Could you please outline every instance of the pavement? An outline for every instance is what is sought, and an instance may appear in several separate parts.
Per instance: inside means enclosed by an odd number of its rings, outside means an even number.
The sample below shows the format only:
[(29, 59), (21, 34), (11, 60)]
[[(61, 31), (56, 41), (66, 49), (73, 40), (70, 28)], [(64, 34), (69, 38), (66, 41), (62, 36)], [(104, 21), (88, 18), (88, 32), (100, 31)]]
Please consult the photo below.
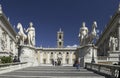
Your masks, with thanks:
[(76, 67), (64, 66), (40, 66), (36, 67), (30, 67), (22, 69), (7, 73), (3, 74), (0, 74), (0, 78), (106, 78), (102, 76), (95, 73), (91, 71), (89, 71), (83, 68), (80, 68), (80, 71), (75, 68)]

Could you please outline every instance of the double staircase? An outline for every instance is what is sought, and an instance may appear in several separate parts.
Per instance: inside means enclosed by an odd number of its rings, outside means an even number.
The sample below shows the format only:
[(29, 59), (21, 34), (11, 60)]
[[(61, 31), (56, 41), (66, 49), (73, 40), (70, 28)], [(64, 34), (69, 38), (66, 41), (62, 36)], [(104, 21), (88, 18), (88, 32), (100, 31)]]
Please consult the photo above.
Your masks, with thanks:
[(7, 73), (1, 74), (0, 73), (0, 78), (104, 78), (106, 77), (97, 74), (91, 71), (89, 71), (83, 68), (80, 68), (80, 71), (75, 68), (76, 67), (64, 66), (40, 66), (36, 67), (30, 67), (22, 69)]

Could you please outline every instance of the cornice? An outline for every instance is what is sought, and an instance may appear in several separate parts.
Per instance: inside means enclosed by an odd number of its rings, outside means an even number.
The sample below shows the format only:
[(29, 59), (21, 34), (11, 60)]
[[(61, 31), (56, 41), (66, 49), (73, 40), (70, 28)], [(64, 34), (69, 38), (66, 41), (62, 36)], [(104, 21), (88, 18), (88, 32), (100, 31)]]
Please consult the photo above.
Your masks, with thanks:
[(15, 38), (17, 33), (16, 32), (10, 23), (7, 19), (5, 15), (3, 14), (4, 13), (0, 14), (0, 21), (2, 25), (1, 25), (3, 29), (7, 32), (7, 35), (8, 33), (10, 37), (15, 41), (16, 41)]

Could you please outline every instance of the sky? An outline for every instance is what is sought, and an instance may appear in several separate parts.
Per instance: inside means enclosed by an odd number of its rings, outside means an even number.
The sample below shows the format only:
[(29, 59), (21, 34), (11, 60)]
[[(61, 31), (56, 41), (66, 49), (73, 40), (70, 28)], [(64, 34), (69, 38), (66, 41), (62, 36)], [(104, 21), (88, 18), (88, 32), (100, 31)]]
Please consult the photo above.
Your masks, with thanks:
[(117, 11), (120, 1), (118, 0), (0, 0), (0, 3), (2, 6), (3, 11), (6, 16), (7, 17), (8, 17), (13, 27), (15, 27), (16, 32), (18, 31), (16, 28), (16, 27), (19, 22), (22, 23), (23, 27), (27, 29), (29, 26), (29, 22), (33, 22), (36, 32), (36, 46), (39, 47), (41, 46), (46, 47), (57, 47), (57, 31), (61, 28), (64, 33), (64, 46), (72, 46), (79, 45), (79, 37), (78, 39), (79, 30), (82, 24), (82, 22), (85, 22), (90, 32), (93, 21), (96, 21), (98, 26), (97, 29), (98, 30), (99, 30), (98, 34), (100, 34), (103, 30), (109, 21), (111, 16)]

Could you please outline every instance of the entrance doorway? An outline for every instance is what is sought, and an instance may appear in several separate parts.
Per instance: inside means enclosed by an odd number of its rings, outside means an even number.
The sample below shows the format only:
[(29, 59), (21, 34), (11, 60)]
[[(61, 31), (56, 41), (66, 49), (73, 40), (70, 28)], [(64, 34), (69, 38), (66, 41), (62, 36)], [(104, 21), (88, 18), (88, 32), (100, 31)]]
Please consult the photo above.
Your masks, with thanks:
[(61, 64), (61, 62), (62, 58), (58, 58), (57, 61), (57, 65), (60, 66)]

